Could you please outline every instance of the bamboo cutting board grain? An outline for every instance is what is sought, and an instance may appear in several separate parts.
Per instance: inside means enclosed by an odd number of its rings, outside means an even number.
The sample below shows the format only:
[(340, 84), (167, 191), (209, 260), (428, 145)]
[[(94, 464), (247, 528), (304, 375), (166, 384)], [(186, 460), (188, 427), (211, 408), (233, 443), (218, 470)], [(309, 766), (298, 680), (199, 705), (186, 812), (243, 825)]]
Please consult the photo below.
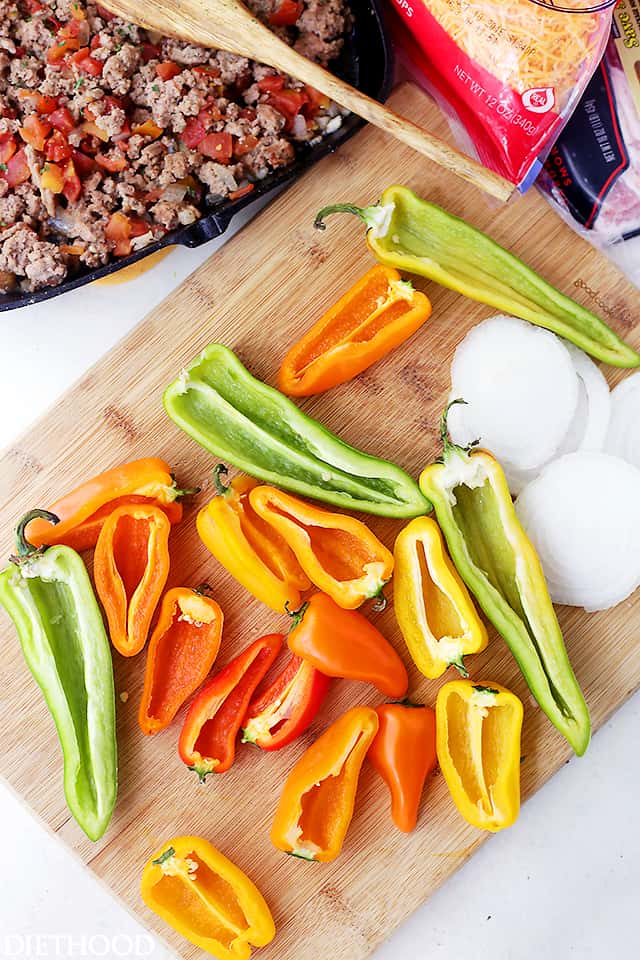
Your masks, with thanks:
[[(285, 348), (372, 263), (360, 224), (351, 217), (332, 218), (324, 235), (313, 230), (315, 212), (329, 201), (373, 202), (390, 182), (402, 182), (489, 232), (562, 289), (599, 312), (637, 348), (640, 344), (640, 294), (598, 253), (571, 233), (534, 192), (506, 207), (491, 207), (479, 192), (424, 164), (410, 149), (389, 145), (377, 131), (368, 128), (316, 167), (202, 266), (89, 372), (36, 425), (3, 454), (0, 469), (2, 555), (10, 553), (10, 529), (27, 508), (46, 505), (80, 481), (116, 463), (146, 455), (161, 455), (172, 463), (182, 486), (204, 485), (172, 535), (171, 584), (210, 582), (225, 613), (225, 631), (218, 667), (260, 634), (287, 629), (285, 619), (267, 610), (233, 582), (199, 543), (194, 528), (195, 511), (212, 494), (208, 481), (215, 461), (173, 426), (160, 406), (162, 389), (201, 348), (217, 338), (236, 350), (253, 373), (273, 384)], [(119, 747), (119, 798), (110, 830), (97, 845), (87, 840), (69, 815), (63, 799), (61, 765), (53, 724), (24, 664), (11, 626), (3, 614), (0, 620), (2, 775), (26, 802), (141, 919), (185, 959), (202, 955), (147, 911), (138, 895), (139, 874), (150, 852), (173, 835), (192, 832), (209, 838), (251, 875), (271, 905), (278, 930), (275, 942), (257, 953), (264, 960), (361, 960), (448, 877), (486, 837), (459, 818), (439, 773), (427, 783), (418, 829), (408, 837), (391, 828), (386, 790), (368, 764), (363, 768), (356, 811), (341, 857), (331, 865), (307, 864), (272, 849), (267, 834), (285, 775), (302, 751), (339, 712), (356, 703), (380, 703), (374, 688), (337, 680), (321, 713), (302, 740), (274, 755), (243, 746), (231, 771), (200, 786), (175, 752), (180, 722), (149, 740), (136, 727), (145, 655), (127, 661), (115, 654)], [(353, 382), (304, 403), (304, 408), (351, 442), (402, 464), (415, 475), (437, 454), (437, 422), (448, 392), (450, 359), (455, 346), (472, 325), (494, 312), (435, 286), (416, 282), (433, 299), (433, 316), (414, 338)], [(640, 658), (635, 653), (640, 623), (640, 591), (612, 611), (591, 616), (569, 607), (558, 610), (569, 650), (597, 728), (640, 684)], [(467, 661), (475, 680), (503, 682), (525, 701), (522, 779), (524, 797), (534, 792), (570, 756), (567, 746), (534, 704), (504, 643), (493, 634), (487, 651)], [(445, 124), (418, 90), (405, 85), (393, 94), (392, 105), (446, 137)], [(410, 667), (412, 699), (433, 703), (439, 682), (428, 682)], [(370, 614), (390, 639), (402, 649), (391, 603), (383, 614)], [(370, 525), (390, 547), (401, 523), (376, 519)], [(611, 385), (625, 374), (607, 368)]]

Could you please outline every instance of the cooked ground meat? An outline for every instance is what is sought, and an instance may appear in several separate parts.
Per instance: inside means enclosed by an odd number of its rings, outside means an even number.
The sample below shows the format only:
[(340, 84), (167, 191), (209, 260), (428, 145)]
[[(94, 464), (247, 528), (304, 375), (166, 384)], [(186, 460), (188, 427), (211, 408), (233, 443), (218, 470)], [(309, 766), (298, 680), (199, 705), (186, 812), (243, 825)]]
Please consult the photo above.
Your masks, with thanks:
[[(295, 144), (314, 139), (341, 122), (340, 110), (325, 98), (269, 67), (238, 56), (151, 34), (112, 15), (90, 0), (0, 0), (0, 292), (18, 285), (27, 292), (58, 283), (81, 266), (95, 267), (147, 245), (171, 230), (195, 222), (212, 203), (251, 191), (254, 182), (294, 160)], [(247, 0), (254, 13), (298, 50), (325, 66), (339, 53), (348, 19), (346, 0)]]

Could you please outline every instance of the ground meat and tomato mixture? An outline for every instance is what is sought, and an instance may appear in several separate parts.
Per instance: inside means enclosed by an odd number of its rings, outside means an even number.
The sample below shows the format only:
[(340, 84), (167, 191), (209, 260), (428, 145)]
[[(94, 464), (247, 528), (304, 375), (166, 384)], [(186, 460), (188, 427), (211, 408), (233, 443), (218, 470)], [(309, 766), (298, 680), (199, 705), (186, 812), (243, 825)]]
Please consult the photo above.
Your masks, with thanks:
[[(80, 266), (95, 267), (145, 246), (171, 230), (199, 219), (206, 203), (237, 198), (252, 190), (255, 182), (294, 160), (294, 143), (313, 140), (340, 127), (340, 109), (316, 91), (265, 66), (222, 51), (214, 51), (156, 35), (116, 18), (98, 5), (71, 0), (0, 0), (0, 292), (18, 288), (29, 291), (58, 283)], [(325, 66), (340, 52), (348, 15), (343, 0), (248, 0), (255, 13), (300, 52)]]

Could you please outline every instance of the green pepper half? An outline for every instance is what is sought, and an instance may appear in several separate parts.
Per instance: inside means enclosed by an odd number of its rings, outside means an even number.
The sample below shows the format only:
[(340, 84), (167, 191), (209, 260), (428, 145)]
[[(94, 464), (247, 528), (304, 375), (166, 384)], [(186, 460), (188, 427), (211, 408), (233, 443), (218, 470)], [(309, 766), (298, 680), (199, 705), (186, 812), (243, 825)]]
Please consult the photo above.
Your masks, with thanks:
[(600, 318), (552, 286), (519, 259), (482, 232), (436, 205), (422, 199), (405, 186), (390, 186), (383, 193), (379, 204), (363, 208), (350, 204), (336, 204), (325, 207), (316, 215), (315, 226), (322, 230), (325, 218), (330, 213), (347, 212), (359, 216), (367, 227), (367, 243), (380, 263), (430, 279), (471, 299), (481, 302), (550, 330), (572, 342), (596, 358), (614, 366), (628, 368), (640, 366), (640, 354), (627, 344)]
[(228, 347), (215, 343), (208, 346), (164, 392), (164, 404), (167, 414), (176, 424), (208, 451), (256, 478), (341, 507), (392, 517), (411, 517), (428, 513), (432, 507), (411, 477), (397, 465), (368, 455), (347, 444), (302, 411), (284, 395), (253, 377)]

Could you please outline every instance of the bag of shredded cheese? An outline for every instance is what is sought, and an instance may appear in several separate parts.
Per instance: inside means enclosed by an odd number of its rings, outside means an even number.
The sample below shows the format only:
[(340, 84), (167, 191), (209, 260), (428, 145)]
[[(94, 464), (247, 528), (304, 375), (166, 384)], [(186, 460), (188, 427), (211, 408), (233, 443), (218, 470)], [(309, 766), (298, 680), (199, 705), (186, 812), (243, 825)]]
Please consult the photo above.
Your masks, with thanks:
[(455, 131), (464, 128), (464, 143), (486, 167), (494, 170), (524, 190), (535, 180), (551, 147), (578, 102), (603, 53), (611, 25), (612, 9), (617, 0), (460, 0), (390, 0), (401, 21), (396, 24), (396, 37), (410, 66), (453, 119)]

